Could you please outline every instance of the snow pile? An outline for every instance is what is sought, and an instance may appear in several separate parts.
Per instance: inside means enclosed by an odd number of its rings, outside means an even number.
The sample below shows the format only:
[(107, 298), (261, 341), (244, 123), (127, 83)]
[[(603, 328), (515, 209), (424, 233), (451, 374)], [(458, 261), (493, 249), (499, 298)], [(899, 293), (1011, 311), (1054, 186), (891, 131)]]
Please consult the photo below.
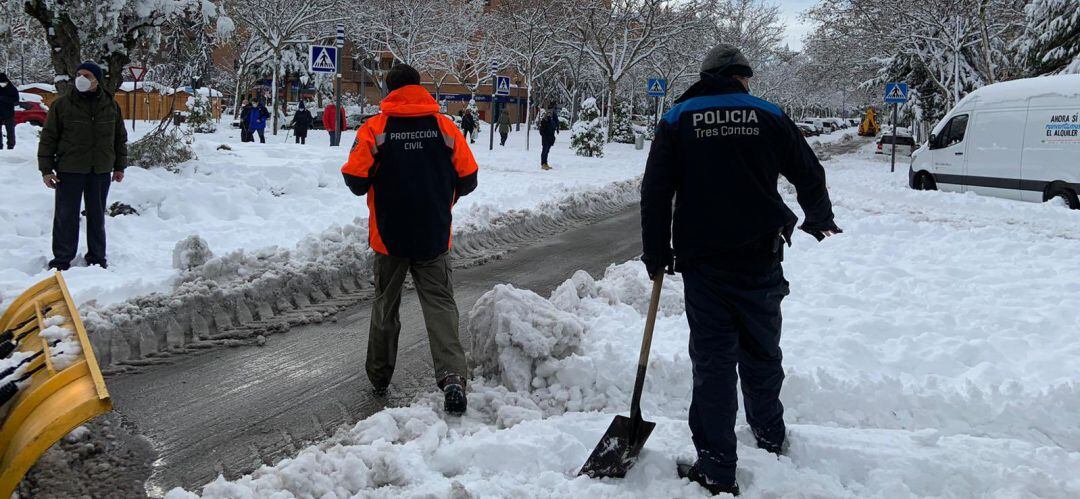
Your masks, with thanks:
[(192, 235), (176, 243), (173, 252), (173, 267), (179, 270), (187, 271), (205, 264), (214, 256), (208, 245), (202, 238), (197, 235)]
[(487, 376), (497, 376), (505, 386), (516, 391), (528, 391), (533, 387), (547, 386), (548, 382), (541, 373), (553, 374), (557, 369), (557, 361), (574, 352), (580, 345), (584, 324), (574, 316), (562, 311), (535, 293), (518, 290), (508, 285), (500, 285), (480, 298), (469, 317), (474, 341), (472, 352), (478, 373)]

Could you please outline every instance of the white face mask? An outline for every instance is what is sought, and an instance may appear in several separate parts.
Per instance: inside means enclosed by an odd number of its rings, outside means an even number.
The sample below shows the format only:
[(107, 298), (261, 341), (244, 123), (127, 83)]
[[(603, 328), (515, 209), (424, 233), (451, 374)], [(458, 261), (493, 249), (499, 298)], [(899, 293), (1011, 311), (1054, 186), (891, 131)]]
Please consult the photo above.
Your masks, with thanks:
[(92, 85), (91, 80), (84, 76), (80, 75), (76, 78), (75, 83), (76, 89), (81, 92), (86, 92), (90, 89)]
[(0, 82), (0, 88), (7, 88), (5, 87), (9, 84), (6, 82)]

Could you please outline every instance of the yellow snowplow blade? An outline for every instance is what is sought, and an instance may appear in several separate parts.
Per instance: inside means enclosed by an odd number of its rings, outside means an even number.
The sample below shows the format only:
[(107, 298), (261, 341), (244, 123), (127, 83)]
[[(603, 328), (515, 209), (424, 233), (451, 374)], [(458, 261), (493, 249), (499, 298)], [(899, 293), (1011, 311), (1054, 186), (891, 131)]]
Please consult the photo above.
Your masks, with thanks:
[[(6, 405), (6, 416), (0, 415), (0, 498), (9, 498), (28, 470), (46, 450), (74, 429), (94, 418), (111, 410), (112, 404), (84, 326), (60, 272), (33, 286), (16, 299), (0, 318), (0, 332), (12, 331), (15, 337), (23, 336), (15, 352), (36, 352), (44, 349), (44, 368), (31, 376), (27, 384)], [(58, 326), (73, 330), (81, 346), (82, 354), (70, 366), (58, 371), (51, 361), (48, 342), (38, 334), (46, 329), (45, 320), (58, 315), (66, 320)]]

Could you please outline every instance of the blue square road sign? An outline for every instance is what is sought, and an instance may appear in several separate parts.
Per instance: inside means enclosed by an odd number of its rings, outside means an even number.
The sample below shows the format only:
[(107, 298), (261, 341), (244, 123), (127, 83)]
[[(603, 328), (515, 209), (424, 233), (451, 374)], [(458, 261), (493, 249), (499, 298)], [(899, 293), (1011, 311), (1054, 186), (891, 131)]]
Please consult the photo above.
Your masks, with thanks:
[(889, 103), (902, 104), (908, 102), (909, 88), (906, 83), (894, 82), (892, 83), (887, 83), (885, 89), (884, 102)]
[(666, 79), (658, 78), (649, 78), (647, 84), (647, 95), (655, 97), (662, 97), (666, 95), (667, 91), (667, 85), (668, 83)]
[(322, 73), (331, 74), (337, 72), (337, 48), (330, 46), (311, 45), (309, 48), (309, 71), (312, 73)]

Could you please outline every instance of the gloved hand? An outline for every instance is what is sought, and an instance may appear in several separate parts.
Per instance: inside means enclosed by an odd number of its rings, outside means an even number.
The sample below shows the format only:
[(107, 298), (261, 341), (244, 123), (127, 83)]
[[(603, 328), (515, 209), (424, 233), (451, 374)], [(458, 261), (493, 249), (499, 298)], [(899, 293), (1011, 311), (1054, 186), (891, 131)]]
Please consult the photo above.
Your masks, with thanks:
[(661, 255), (642, 254), (641, 261), (645, 264), (650, 280), (655, 280), (660, 273), (665, 272), (670, 275), (674, 275), (674, 258), (670, 250)]
[(843, 230), (841, 229), (832, 222), (822, 224), (807, 222), (800, 226), (799, 229), (811, 235), (819, 242), (833, 235), (843, 233)]

